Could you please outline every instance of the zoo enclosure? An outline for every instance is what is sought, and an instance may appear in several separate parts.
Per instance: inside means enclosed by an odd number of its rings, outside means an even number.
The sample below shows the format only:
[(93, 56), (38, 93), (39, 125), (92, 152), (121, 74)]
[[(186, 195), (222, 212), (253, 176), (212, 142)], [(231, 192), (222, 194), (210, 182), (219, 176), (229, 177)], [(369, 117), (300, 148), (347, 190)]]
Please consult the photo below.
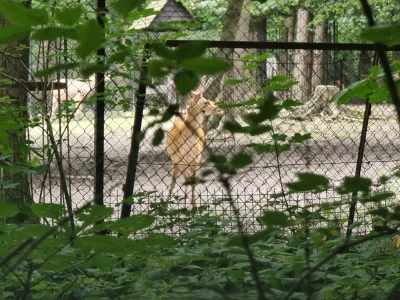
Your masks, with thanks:
[[(210, 41), (207, 56), (214, 56), (221, 49), (224, 57), (235, 65), (230, 76), (243, 79), (247, 74), (240, 69), (250, 62), (242, 58), (248, 54), (255, 55), (265, 52), (272, 54), (264, 67), (260, 67), (255, 79), (235, 86), (224, 86), (217, 100), (229, 103), (241, 101), (250, 96), (258, 95), (266, 79), (283, 72), (287, 75), (303, 76), (302, 88), (277, 95), (279, 99), (302, 97), (305, 103), (312, 99), (316, 84), (337, 85), (342, 88), (365, 76), (373, 61), (373, 46), (364, 44), (347, 44), (352, 33), (342, 33), (346, 23), (344, 19), (339, 20), (333, 19), (325, 23), (323, 33), (318, 29), (323, 23), (314, 22), (312, 26), (300, 28), (302, 16), (268, 18), (268, 31), (266, 35), (250, 36), (248, 14), (243, 10), (240, 14), (237, 34), (227, 41)], [(267, 204), (268, 195), (280, 191), (281, 184), (295, 179), (295, 172), (308, 170), (327, 175), (336, 186), (344, 176), (353, 176), (357, 163), (365, 101), (356, 98), (340, 112), (342, 119), (330, 115), (328, 119), (318, 110), (300, 122), (285, 114), (275, 121), (278, 133), (292, 136), (296, 131), (304, 134), (311, 133), (313, 139), (291, 145), (290, 151), (277, 154), (273, 152), (255, 155), (255, 163), (236, 178), (234, 194), (240, 199), (246, 199), (242, 205), (247, 212), (243, 215), (248, 220), (247, 224), (253, 224), (256, 216)], [(130, 130), (136, 116), (131, 113), (135, 104), (134, 83), (139, 77), (138, 72), (132, 72), (132, 80), (106, 78), (106, 90), (111, 101), (106, 105), (105, 156), (99, 158), (105, 162), (104, 179), (104, 203), (112, 206), (124, 199), (122, 187), (125, 180), (131, 134)], [(76, 206), (88, 199), (92, 199), (95, 166), (94, 143), (95, 122), (93, 101), (84, 101), (82, 115), (75, 114), (68, 123), (64, 116), (72, 113), (73, 100), (61, 113), (64, 117), (53, 122), (60, 142), (60, 149), (68, 175), (69, 189)], [(390, 105), (377, 103), (373, 108), (365, 143), (366, 147), (362, 167), (362, 175), (375, 178), (382, 173), (388, 173), (398, 162), (397, 128)], [(158, 194), (151, 194), (146, 201), (153, 202), (164, 196), (170, 180), (170, 164), (163, 145), (153, 148), (150, 143), (153, 134), (149, 133), (140, 149), (135, 184), (135, 192), (158, 191)], [(54, 160), (48, 173), (44, 176), (33, 176), (31, 186), (35, 201), (64, 202)], [(259, 141), (242, 136), (227, 137), (213, 129), (209, 131), (207, 142), (213, 153), (230, 154), (243, 150), (255, 154), (246, 144)], [(225, 196), (213, 177), (208, 179), (208, 184), (199, 186), (199, 202), (210, 203)], [(188, 32), (182, 39), (206, 40), (222, 38), (221, 31), (204, 23), (204, 28)], [(134, 43), (145, 43), (146, 39), (166, 38), (169, 46), (177, 46), (181, 41), (168, 41), (175, 33), (149, 31), (137, 33), (133, 39)], [(151, 98), (146, 97), (146, 104), (160, 105), (172, 91), (168, 83), (157, 87)], [(161, 11), (159, 17), (172, 21), (177, 12), (170, 4), (177, 1), (157, 1), (152, 1)], [(321, 203), (339, 196), (332, 190), (324, 195), (303, 195), (301, 199), (291, 199), (295, 201)], [(43, 149), (46, 145), (45, 132), (36, 131), (30, 132), (38, 151), (43, 151), (46, 163), (46, 155)], [(300, 29), (314, 32), (314, 43), (301, 42), (303, 34)], [(124, 99), (134, 99), (131, 103), (120, 104), (121, 100), (113, 91), (117, 85)], [(134, 206), (134, 213), (148, 210), (149, 203)], [(295, 60), (303, 55), (310, 57), (311, 50), (318, 54), (308, 61)], [(272, 41), (287, 41), (282, 43), (252, 42), (248, 40), (267, 40)], [(225, 211), (227, 206), (217, 205), (211, 211)], [(78, 81), (68, 84), (80, 90), (82, 82)], [(64, 47), (63, 40), (54, 44), (60, 51)], [(144, 127), (152, 118), (146, 114), (143, 119)], [(242, 113), (231, 109), (233, 119)], [(390, 188), (397, 190), (399, 185), (393, 181)], [(272, 141), (270, 136), (262, 136), (263, 141)], [(358, 218), (363, 219), (363, 211), (359, 210)], [(140, 64), (141, 57), (137, 56), (136, 64)], [(398, 52), (393, 52), (392, 57), (398, 57)], [(180, 104), (184, 106), (185, 99), (181, 99)], [(107, 49), (108, 56), (113, 49)], [(166, 124), (165, 130), (172, 124)], [(75, 74), (68, 74), (71, 79)]]
[[(338, 185), (344, 176), (354, 176), (359, 150), (362, 120), (365, 105), (349, 104), (341, 115), (330, 119), (322, 117), (320, 110), (301, 121), (291, 119), (289, 115), (280, 116), (273, 124), (277, 129), (276, 133), (292, 136), (297, 132), (304, 134), (310, 133), (313, 139), (291, 145), (290, 150), (282, 153), (276, 148), (269, 153), (257, 154), (246, 146), (250, 143), (272, 141), (271, 136), (264, 135), (259, 138), (252, 138), (242, 135), (231, 137), (215, 134), (216, 130), (210, 130), (207, 144), (213, 153), (231, 155), (243, 150), (254, 155), (254, 164), (233, 179), (233, 192), (243, 215), (247, 231), (252, 232), (258, 228), (256, 217), (269, 205), (271, 194), (279, 193), (284, 183), (295, 180), (295, 173), (308, 170), (324, 175), (332, 179), (334, 185)], [(90, 112), (86, 109), (84, 118), (67, 124), (61, 119), (58, 123), (61, 129), (69, 129), (67, 139), (68, 143), (61, 146), (69, 176), (69, 188), (77, 206), (93, 193), (93, 167), (95, 159), (93, 155), (93, 128)], [(123, 200), (123, 185), (127, 171), (129, 149), (133, 117), (122, 117), (117, 111), (107, 111), (106, 119), (111, 123), (105, 133), (106, 150), (104, 160), (105, 187), (104, 185), (104, 204), (113, 206)], [(368, 130), (362, 167), (362, 175), (377, 179), (379, 175), (389, 172), (397, 163), (399, 146), (396, 140), (398, 133), (396, 120), (392, 116), (393, 112), (388, 104), (373, 105), (373, 119)], [(143, 192), (155, 192), (133, 206), (133, 213), (143, 213), (148, 211), (152, 205), (165, 196), (170, 180), (171, 163), (167, 157), (164, 144), (158, 147), (151, 147), (152, 134), (150, 132), (140, 146), (136, 172), (134, 193)], [(248, 54), (256, 54), (260, 51), (278, 54), (290, 51), (295, 56), (300, 50), (319, 51), (329, 56), (329, 52), (335, 51), (344, 57), (359, 57), (360, 53), (368, 53), (372, 61), (373, 46), (360, 44), (345, 45), (335, 44), (261, 43), (237, 42), (210, 42), (208, 55), (214, 55), (219, 48), (231, 50), (226, 58), (243, 67), (249, 63), (240, 58)], [(218, 201), (226, 196), (223, 190), (214, 177), (209, 176), (206, 183), (198, 186), (199, 204), (210, 204), (209, 212), (225, 212), (229, 217), (231, 213), (227, 204)], [(233, 103), (245, 100), (249, 93), (254, 96), (259, 95), (264, 79), (257, 81), (249, 81), (233, 86), (224, 86), (220, 97), (225, 97), (224, 102)], [(62, 198), (57, 195), (60, 188), (53, 164), (48, 177), (45, 181), (34, 177), (33, 182), (44, 189), (42, 201), (62, 202)], [(304, 205), (321, 203), (341, 198), (333, 189), (321, 195), (304, 194), (294, 197), (289, 195), (286, 200), (288, 204)], [(335, 66), (327, 63), (324, 67), (325, 73), (325, 84), (333, 83), (335, 78)], [(151, 116), (141, 115), (137, 106), (134, 118), (143, 118), (143, 127), (150, 122)], [(351, 74), (353, 65), (342, 62), (343, 74)], [(245, 80), (246, 75), (238, 67), (232, 77)], [(355, 220), (363, 220), (365, 216), (365, 208), (359, 207)], [(343, 219), (347, 217), (348, 211), (338, 211), (336, 217)], [(167, 41), (168, 46), (175, 47), (183, 41)], [(298, 91), (292, 90), (281, 97), (286, 98), (295, 95)], [(285, 202), (274, 203), (274, 208), (284, 207)], [(235, 111), (234, 118), (240, 117), (243, 112)], [(292, 60), (291, 65), (293, 71), (298, 67)], [(179, 233), (181, 228), (175, 228), (172, 233)], [(398, 189), (398, 184), (393, 182), (393, 189)], [(171, 124), (167, 123), (163, 129), (167, 130)], [(174, 208), (182, 207), (177, 203)], [(278, 140), (278, 144), (286, 144)], [(312, 98), (312, 92), (307, 100)], [(177, 192), (178, 197), (183, 195)]]

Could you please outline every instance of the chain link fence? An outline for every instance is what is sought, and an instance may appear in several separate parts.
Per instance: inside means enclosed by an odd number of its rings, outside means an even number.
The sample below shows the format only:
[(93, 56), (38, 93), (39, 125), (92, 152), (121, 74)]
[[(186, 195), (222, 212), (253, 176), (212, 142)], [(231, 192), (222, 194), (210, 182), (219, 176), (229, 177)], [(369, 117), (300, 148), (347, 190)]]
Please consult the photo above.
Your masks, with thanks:
[[(234, 42), (209, 47), (206, 56), (225, 58), (234, 66), (225, 74), (219, 85), (214, 84), (204, 94), (211, 101), (235, 104), (249, 99), (266, 96), (264, 89), (276, 75), (287, 75), (300, 83), (292, 88), (274, 93), (281, 105), (287, 99), (304, 102), (304, 106), (283, 110), (272, 124), (274, 131), (257, 136), (241, 134), (230, 135), (222, 126), (228, 121), (235, 121), (247, 126), (246, 110), (241, 108), (228, 109), (221, 115), (208, 118), (204, 125), (207, 132), (206, 145), (209, 150), (203, 155), (201, 172), (210, 168), (204, 164), (210, 154), (233, 155), (242, 151), (253, 155), (253, 163), (231, 179), (232, 193), (242, 215), (247, 233), (259, 229), (257, 218), (268, 207), (281, 208), (287, 205), (303, 205), (329, 202), (342, 198), (333, 189), (321, 194), (299, 194), (277, 199), (270, 196), (287, 189), (284, 184), (295, 180), (297, 172), (314, 172), (330, 178), (333, 186), (338, 186), (345, 176), (354, 176), (356, 167), (366, 100), (356, 99), (345, 105), (338, 106), (328, 101), (336, 92), (365, 77), (373, 62), (373, 48), (363, 43), (349, 48), (324, 46), (298, 46), (291, 42), (316, 43), (361, 42), (353, 38), (358, 35), (348, 29), (360, 30), (355, 24), (364, 24), (366, 20), (353, 14), (354, 18), (350, 26), (348, 14), (337, 19), (325, 19), (319, 14), (303, 10), (272, 17), (273, 8), (266, 8), (268, 1), (236, 1), (252, 7), (247, 10), (235, 3), (212, 1), (212, 7), (206, 7), (205, 1), (152, 1), (153, 9), (161, 10), (157, 17), (160, 25), (167, 15), (173, 23), (168, 26), (188, 26), (192, 19), (201, 22), (202, 27), (181, 33), (181, 39), (218, 40), (224, 36)], [(29, 139), (34, 142), (33, 147), (50, 165), (49, 172), (31, 177), (31, 191), (35, 202), (64, 203), (55, 159), (48, 155), (48, 142), (43, 112), (52, 117), (52, 127), (56, 135), (68, 181), (68, 189), (76, 207), (93, 198), (95, 156), (94, 136), (96, 128), (95, 116), (94, 79), (82, 80), (79, 74), (68, 73), (52, 80), (62, 83), (67, 74), (66, 88), (56, 89), (44, 96), (39, 93), (39, 99), (46, 99), (45, 104), (29, 96), (29, 113), (31, 118), (37, 118), (42, 125), (29, 131)], [(129, 76), (106, 76), (106, 93), (104, 193), (104, 205), (114, 206), (122, 201), (134, 121), (136, 117), (134, 111), (141, 55), (132, 60)], [(398, 126), (394, 110), (389, 103), (373, 104), (368, 128), (361, 174), (374, 180), (374, 189), (380, 190), (378, 177), (390, 173), (399, 163)], [(135, 201), (132, 209), (133, 213), (146, 213), (157, 203), (166, 198), (171, 181), (172, 164), (166, 150), (165, 139), (158, 147), (151, 144), (155, 132), (150, 130), (141, 143), (134, 185)], [(228, 204), (224, 200), (226, 193), (215, 173), (207, 175), (196, 187), (196, 205), (207, 205), (209, 213), (223, 212), (229, 220), (233, 216)], [(162, 108), (172, 103), (179, 103), (182, 113), (186, 112), (187, 99), (177, 96), (172, 87), (170, 79), (165, 79), (146, 89), (146, 103), (142, 127), (146, 128), (155, 118), (149, 112), (150, 107)], [(145, 25), (132, 24), (141, 30), (130, 39), (139, 50), (142, 40), (150, 38), (176, 37), (177, 32), (148, 30), (156, 19), (143, 18)], [(183, 208), (184, 187), (183, 178), (179, 178), (170, 209)], [(45, 45), (33, 45), (31, 64), (32, 73), (41, 68), (40, 52)], [(227, 10), (234, 12), (238, 5), (236, 28), (231, 32), (225, 28)], [(365, 219), (366, 208), (359, 205), (355, 221)], [(400, 184), (393, 179), (386, 187), (398, 192)], [(270, 144), (271, 148), (258, 150), (250, 144)], [(348, 218), (348, 210), (337, 212), (336, 218)], [(250, 42), (287, 42), (287, 44), (265, 43), (256, 47)], [(172, 120), (163, 124), (162, 128), (166, 133), (172, 126)], [(224, 84), (228, 78), (238, 79), (238, 84)], [(296, 138), (296, 133), (303, 137), (311, 135), (311, 139)], [(181, 228), (173, 228), (170, 233), (179, 233)], [(356, 13), (360, 8), (356, 6), (348, 9)], [(113, 216), (118, 217), (120, 213), (118, 205)], [(394, 52), (389, 55), (395, 60), (398, 54)], [(218, 21), (209, 21), (213, 14)], [(61, 42), (58, 51), (65, 46)], [(116, 73), (121, 66), (115, 65)]]

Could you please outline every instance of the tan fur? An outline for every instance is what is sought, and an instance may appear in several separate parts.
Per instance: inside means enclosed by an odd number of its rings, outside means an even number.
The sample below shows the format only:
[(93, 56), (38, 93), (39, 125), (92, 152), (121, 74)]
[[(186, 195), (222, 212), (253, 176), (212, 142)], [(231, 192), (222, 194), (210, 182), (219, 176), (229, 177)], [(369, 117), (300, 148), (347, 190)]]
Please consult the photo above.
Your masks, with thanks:
[[(174, 119), (173, 126), (167, 135), (167, 151), (173, 163), (172, 174), (172, 180), (167, 199), (169, 201), (174, 188), (176, 184), (176, 179), (179, 174), (183, 174), (185, 180), (194, 179), (200, 167), (201, 156), (204, 149), (205, 133), (202, 124), (205, 116), (215, 114), (222, 110), (212, 101), (205, 99), (202, 95), (203, 91), (211, 84), (211, 79), (204, 83), (204, 79), (199, 88), (194, 92), (192, 92), (188, 104), (188, 111), (186, 115), (183, 119), (179, 116)], [(195, 207), (195, 183), (191, 187), (191, 204)], [(187, 193), (187, 185), (185, 188), (185, 196)]]

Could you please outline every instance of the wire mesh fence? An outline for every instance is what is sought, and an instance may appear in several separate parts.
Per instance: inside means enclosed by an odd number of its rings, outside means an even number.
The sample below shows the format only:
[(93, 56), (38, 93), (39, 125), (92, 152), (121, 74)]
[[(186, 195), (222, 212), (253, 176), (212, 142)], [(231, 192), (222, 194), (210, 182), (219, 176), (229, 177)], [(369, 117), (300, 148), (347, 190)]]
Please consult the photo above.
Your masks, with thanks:
[[(204, 94), (209, 100), (233, 104), (265, 95), (263, 88), (277, 75), (285, 73), (300, 81), (298, 86), (274, 93), (279, 104), (288, 99), (303, 101), (305, 105), (282, 111), (277, 119), (271, 122), (274, 131), (257, 136), (238, 134), (233, 135), (224, 130), (223, 124), (233, 120), (248, 126), (246, 118), (247, 109), (239, 108), (227, 109), (222, 115), (210, 117), (203, 125), (207, 130), (206, 146), (210, 150), (203, 155), (201, 172), (211, 168), (204, 165), (210, 154), (220, 154), (230, 157), (242, 151), (253, 155), (253, 163), (231, 179), (234, 197), (237, 202), (247, 231), (254, 232), (259, 228), (257, 219), (268, 206), (279, 210), (279, 205), (271, 205), (271, 194), (287, 189), (284, 184), (295, 180), (297, 172), (309, 171), (329, 177), (333, 186), (338, 186), (345, 176), (354, 176), (359, 148), (365, 101), (356, 101), (340, 106), (328, 102), (334, 94), (354, 80), (363, 78), (362, 68), (354, 65), (360, 65), (363, 55), (369, 57), (368, 64), (372, 65), (372, 52), (361, 50), (331, 50), (277, 49), (231, 48), (210, 48), (206, 55), (222, 57), (231, 61), (233, 67), (217, 85), (212, 86)], [(67, 171), (70, 193), (76, 207), (93, 197), (94, 165), (94, 139), (95, 123), (90, 102), (81, 111), (83, 115), (78, 117), (76, 113), (73, 119), (60, 118), (51, 123), (60, 140), (60, 150), (64, 159), (64, 166)], [(105, 127), (105, 167), (104, 204), (113, 207), (123, 200), (123, 186), (126, 177), (134, 114), (114, 105), (107, 108)], [(362, 166), (362, 175), (373, 179), (379, 189), (377, 179), (381, 175), (390, 173), (399, 160), (398, 128), (393, 108), (388, 103), (373, 105)], [(135, 193), (155, 193), (133, 205), (133, 213), (144, 213), (165, 198), (171, 183), (172, 162), (167, 153), (165, 140), (158, 146), (153, 146), (154, 131), (149, 130), (140, 146), (135, 182)], [(196, 203), (210, 205), (208, 212), (224, 212), (226, 219), (232, 219), (233, 215), (228, 203), (220, 200), (227, 196), (215, 173), (207, 175), (196, 187)], [(53, 159), (49, 173), (44, 176), (35, 176), (32, 180), (35, 201), (64, 203), (55, 162)], [(147, 100), (143, 122), (143, 129), (155, 119), (148, 111), (151, 106), (161, 107), (159, 101), (180, 103), (182, 113), (186, 112), (186, 99), (179, 99), (171, 86), (171, 80), (166, 79), (162, 84), (147, 90)], [(285, 201), (302, 206), (333, 201), (342, 197), (331, 189), (327, 193), (291, 196)], [(178, 178), (178, 183), (173, 195), (171, 209), (184, 207), (185, 187), (182, 178)], [(38, 151), (45, 148), (46, 142), (43, 132), (36, 128), (30, 132), (30, 138), (34, 141)], [(306, 64), (298, 58), (306, 55), (325, 56), (326, 60), (321, 64)], [(337, 65), (330, 63), (333, 51), (343, 59), (337, 73)], [(311, 134), (311, 138), (292, 143), (296, 133), (303, 137)], [(365, 219), (365, 209), (359, 205), (357, 219)], [(248, 145), (264, 144), (271, 145), (262, 151)], [(163, 124), (162, 128), (166, 133), (173, 125), (172, 120)], [(394, 181), (388, 184), (393, 191), (398, 191), (398, 182)], [(238, 84), (224, 84), (228, 78), (238, 79)], [(170, 234), (178, 233), (183, 228), (168, 228)], [(266, 59), (256, 63), (254, 58), (265, 54)], [(344, 220), (349, 212), (341, 211), (338, 217)], [(119, 217), (119, 205), (115, 210), (114, 217)], [(279, 199), (280, 207), (284, 207), (284, 199)], [(283, 55), (288, 63), (281, 63)], [(311, 59), (318, 63), (319, 59)], [(112, 81), (108, 86), (112, 89)]]
[[(308, 9), (272, 7), (268, 1), (153, 1), (136, 16), (127, 30), (130, 34), (126, 39), (137, 52), (130, 62), (122, 65), (115, 63), (105, 78), (106, 89), (104, 192), (104, 204), (113, 207), (123, 199), (133, 124), (136, 116), (134, 109), (138, 99), (136, 95), (144, 44), (152, 40), (222, 40), (221, 44), (209, 46), (205, 56), (223, 58), (231, 62), (232, 68), (221, 78), (216, 78), (204, 95), (206, 99), (227, 104), (234, 104), (268, 95), (264, 87), (273, 85), (278, 75), (284, 75), (300, 83), (292, 88), (273, 92), (279, 104), (283, 104), (285, 100), (301, 101), (305, 105), (284, 109), (271, 124), (275, 130), (256, 137), (238, 133), (233, 135), (224, 129), (224, 124), (235, 121), (245, 126), (249, 124), (245, 114), (250, 111), (241, 107), (227, 109), (223, 114), (207, 117), (205, 123), (207, 152), (203, 154), (200, 173), (209, 168), (205, 163), (211, 153), (232, 156), (242, 151), (253, 155), (253, 163), (232, 178), (233, 194), (242, 214), (247, 232), (254, 232), (259, 228), (257, 218), (267, 206), (279, 209), (285, 207), (282, 199), (275, 200), (280, 204), (271, 205), (271, 195), (286, 189), (285, 183), (295, 180), (297, 172), (311, 171), (329, 177), (333, 186), (338, 186), (345, 176), (355, 176), (366, 99), (353, 99), (346, 105), (335, 105), (328, 100), (340, 90), (365, 77), (373, 63), (373, 46), (364, 44), (349, 47), (334, 43), (361, 42), (357, 35), (366, 22), (357, 12), (361, 10), (358, 4), (343, 7), (338, 11), (331, 6), (318, 5)], [(32, 147), (44, 163), (50, 163), (49, 172), (30, 177), (31, 194), (35, 202), (65, 203), (56, 162), (52, 154), (45, 116), (49, 116), (67, 177), (68, 190), (76, 207), (93, 198), (95, 174), (95, 156), (96, 106), (94, 78), (85, 79), (77, 72), (69, 71), (39, 83), (27, 93), (29, 118), (39, 125), (28, 131), (28, 139), (33, 141)], [(374, 179), (375, 189), (380, 189), (378, 178), (399, 165), (398, 125), (392, 106), (385, 102), (373, 104), (365, 144), (361, 175)], [(153, 193), (139, 204), (135, 202), (132, 208), (133, 213), (143, 213), (166, 197), (171, 183), (172, 162), (166, 150), (166, 140), (158, 146), (151, 145), (155, 131), (149, 130), (140, 146), (134, 189), (134, 193)], [(171, 78), (152, 80), (152, 86), (147, 87), (142, 128), (148, 126), (155, 118), (150, 113), (151, 106), (162, 110), (172, 103), (178, 103), (182, 114), (187, 113), (187, 98), (181, 97), (174, 91)], [(224, 212), (227, 219), (232, 219), (232, 211), (224, 200), (226, 193), (215, 173), (207, 175), (196, 187), (196, 203), (209, 205), (207, 212)], [(53, 43), (31, 42), (31, 55), (28, 73), (30, 82), (34, 81), (32, 74), (46, 67), (46, 53), (57, 57), (58, 61), (75, 62), (76, 57), (64, 55), (75, 46), (62, 40)], [(337, 200), (341, 197), (333, 189), (323, 194), (290, 196), (286, 200), (297, 205), (314, 204)], [(183, 207), (184, 186), (182, 177), (178, 179), (171, 208)], [(399, 184), (394, 178), (386, 187), (395, 192), (399, 190)], [(356, 218), (365, 220), (365, 208), (359, 205)], [(377, 4), (379, 18), (385, 20), (385, 10)], [(162, 128), (166, 133), (173, 125), (172, 120), (163, 124)], [(388, 53), (393, 60), (398, 59), (398, 51)], [(106, 49), (108, 57), (116, 50), (111, 47)], [(36, 87), (48, 84), (46, 93)], [(119, 217), (120, 211), (117, 205), (113, 218)], [(176, 234), (181, 229), (173, 228), (168, 233)], [(179, 41), (169, 41), (168, 46), (178, 45)], [(348, 212), (342, 211), (339, 218), (346, 218)], [(13, 77), (20, 79), (22, 75), (9, 73)], [(112, 33), (114, 29), (111, 24), (107, 30)], [(265, 148), (251, 146), (265, 144)], [(265, 41), (286, 43), (264, 43)], [(261, 42), (256, 47), (253, 42)]]

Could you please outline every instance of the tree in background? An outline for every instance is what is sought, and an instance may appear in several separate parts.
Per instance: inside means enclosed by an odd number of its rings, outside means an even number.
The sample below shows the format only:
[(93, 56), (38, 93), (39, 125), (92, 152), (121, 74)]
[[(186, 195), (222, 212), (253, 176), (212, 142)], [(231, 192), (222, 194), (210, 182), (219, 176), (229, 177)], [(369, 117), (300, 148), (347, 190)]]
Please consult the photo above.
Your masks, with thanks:
[[(310, 50), (300, 49), (295, 54), (295, 60), (294, 62), (295, 66), (293, 74), (294, 79), (300, 83), (294, 87), (294, 98), (298, 100), (305, 101), (309, 98), (312, 92), (311, 89), (311, 81), (309, 80), (312, 76), (312, 54)], [(308, 11), (300, 9), (297, 14), (296, 41), (306, 43), (312, 41), (312, 32), (309, 25), (312, 19), (312, 14)]]
[[(1, 129), (8, 128), (1, 125), (0, 132), (6, 139), (8, 135), (9, 149), (0, 149), (0, 155), (7, 158), (8, 167), (0, 169), (0, 176), (1, 188), (0, 201), (12, 202), (20, 208), (20, 213), (13, 219), (8, 221), (20, 223), (26, 221), (28, 215), (24, 213), (26, 205), (31, 203), (31, 199), (30, 187), (27, 173), (23, 170), (28, 158), (29, 148), (26, 139), (26, 132), (28, 120), (27, 108), (28, 96), (28, 91), (25, 87), (29, 77), (29, 69), (30, 40), (28, 34), (16, 42), (11, 43), (4, 47), (0, 53), (0, 66), (2, 69), (0, 73), (0, 80), (11, 80), (12, 86), (6, 85), (6, 87), (0, 90), (0, 96), (16, 100), (12, 102), (8, 101), (0, 102), (0, 110), (11, 112), (13, 119), (1, 121), (6, 122), (12, 127), (5, 131), (1, 131)], [(0, 27), (10, 26), (3, 15), (0, 15)], [(32, 1), (23, 1), (22, 5), (29, 8)], [(20, 126), (17, 131), (11, 124), (13, 123)]]

